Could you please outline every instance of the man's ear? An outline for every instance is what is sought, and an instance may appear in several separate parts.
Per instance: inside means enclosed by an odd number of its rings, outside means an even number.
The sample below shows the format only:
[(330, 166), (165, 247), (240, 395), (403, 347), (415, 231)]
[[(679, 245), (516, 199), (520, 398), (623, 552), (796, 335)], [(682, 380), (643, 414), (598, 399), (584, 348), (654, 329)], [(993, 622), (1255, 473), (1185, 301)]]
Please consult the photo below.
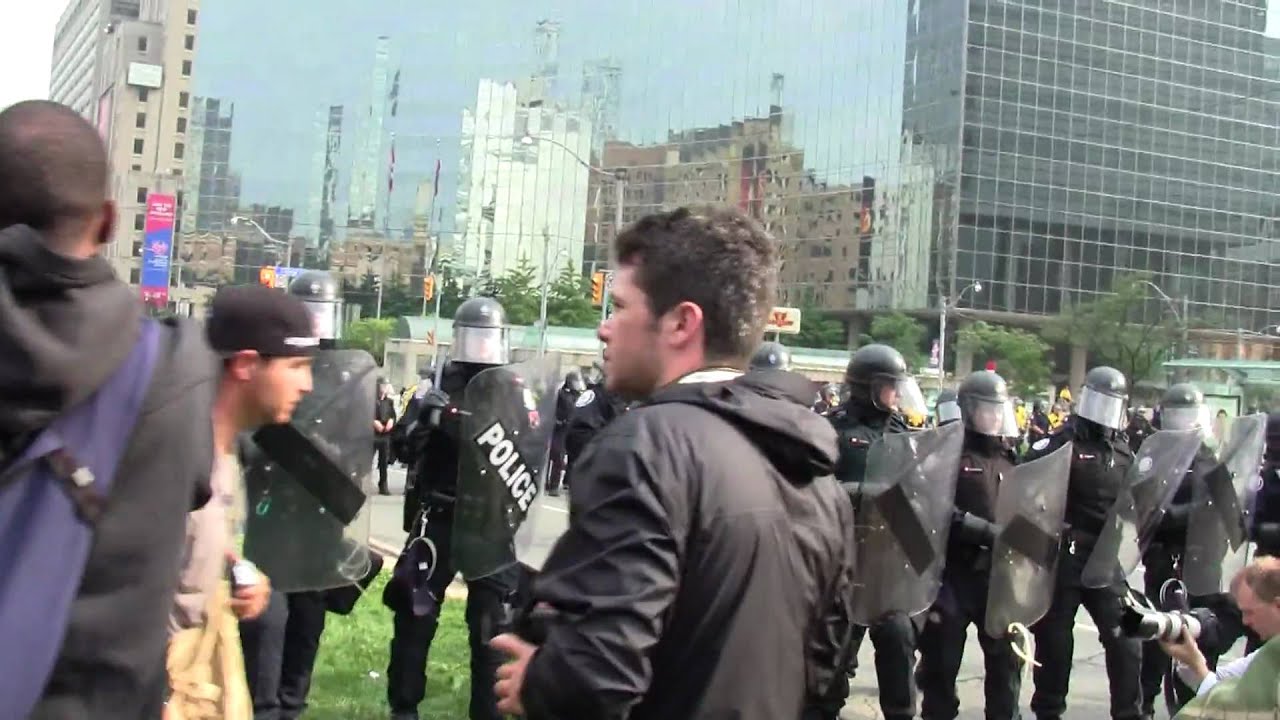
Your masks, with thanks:
[(257, 351), (251, 350), (240, 350), (226, 359), (226, 371), (232, 379), (246, 382), (252, 378), (254, 368), (259, 364), (261, 357)]
[(98, 245), (107, 245), (113, 237), (117, 220), (117, 209), (113, 200), (104, 200), (97, 222), (99, 223), (95, 233), (95, 239)]
[(678, 304), (666, 313), (662, 319), (664, 333), (669, 339), (670, 344), (679, 347), (686, 347), (695, 341), (701, 343), (704, 337), (703, 313), (701, 307), (693, 302), (686, 301)]

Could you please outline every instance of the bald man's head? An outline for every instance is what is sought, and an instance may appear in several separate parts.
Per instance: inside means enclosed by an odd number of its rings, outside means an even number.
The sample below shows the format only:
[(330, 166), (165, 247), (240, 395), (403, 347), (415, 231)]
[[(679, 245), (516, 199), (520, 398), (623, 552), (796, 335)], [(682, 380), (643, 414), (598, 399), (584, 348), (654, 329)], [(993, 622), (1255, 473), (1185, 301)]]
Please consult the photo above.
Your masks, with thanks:
[(95, 128), (67, 106), (47, 101), (26, 101), (11, 106), (0, 113), (0, 228), (18, 224), (28, 225), (45, 236), (53, 249), (69, 255), (86, 256), (95, 253), (99, 245), (109, 241), (114, 219), (114, 209), (108, 198), (108, 166), (106, 150)]

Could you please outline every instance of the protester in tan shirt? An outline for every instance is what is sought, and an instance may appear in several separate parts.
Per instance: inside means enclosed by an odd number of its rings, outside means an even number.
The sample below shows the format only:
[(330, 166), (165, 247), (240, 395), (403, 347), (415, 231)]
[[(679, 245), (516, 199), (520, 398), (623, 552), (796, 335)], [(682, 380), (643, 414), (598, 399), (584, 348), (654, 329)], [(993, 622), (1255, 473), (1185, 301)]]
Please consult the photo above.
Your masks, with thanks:
[[(310, 314), (299, 299), (259, 285), (223, 288), (213, 300), (205, 330), (210, 344), (223, 358), (223, 367), (213, 411), (215, 458), (211, 484), (214, 493), (206, 506), (189, 515), (180, 582), (169, 624), (171, 634), (205, 626), (209, 600), (228, 579), (228, 567), (237, 560), (234, 541), (246, 510), (241, 474), (236, 455), (236, 437), (261, 425), (288, 422), (302, 397), (311, 390), (311, 358), (318, 344)], [(236, 586), (228, 607), (240, 619), (254, 619), (266, 609), (271, 593), (268, 578), (259, 574), (255, 584)]]

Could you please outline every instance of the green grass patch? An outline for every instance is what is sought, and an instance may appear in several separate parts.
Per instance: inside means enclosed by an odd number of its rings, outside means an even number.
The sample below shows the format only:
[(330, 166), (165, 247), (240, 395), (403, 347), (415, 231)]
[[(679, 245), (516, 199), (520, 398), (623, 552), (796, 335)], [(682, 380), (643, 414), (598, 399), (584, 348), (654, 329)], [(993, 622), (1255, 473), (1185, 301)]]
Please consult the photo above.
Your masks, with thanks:
[[(306, 717), (313, 720), (384, 720), (390, 716), (386, 700), (386, 673), (392, 629), (392, 613), (382, 605), (381, 595), (390, 572), (384, 572), (360, 601), (351, 615), (344, 617), (329, 614), (314, 674)], [(431, 720), (467, 720), (469, 696), (469, 651), (463, 600), (446, 600), (438, 631), (433, 642), (428, 663), (428, 686), (426, 699), (419, 708), (420, 715)]]

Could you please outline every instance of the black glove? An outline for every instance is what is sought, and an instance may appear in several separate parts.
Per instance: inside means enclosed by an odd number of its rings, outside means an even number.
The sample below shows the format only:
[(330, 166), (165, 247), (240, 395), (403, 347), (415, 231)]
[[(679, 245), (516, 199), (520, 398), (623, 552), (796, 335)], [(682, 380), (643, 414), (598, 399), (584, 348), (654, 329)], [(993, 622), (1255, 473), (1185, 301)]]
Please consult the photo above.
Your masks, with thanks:
[(973, 514), (957, 510), (953, 514), (953, 538), (960, 543), (988, 548), (994, 545), (996, 534), (996, 525)]

